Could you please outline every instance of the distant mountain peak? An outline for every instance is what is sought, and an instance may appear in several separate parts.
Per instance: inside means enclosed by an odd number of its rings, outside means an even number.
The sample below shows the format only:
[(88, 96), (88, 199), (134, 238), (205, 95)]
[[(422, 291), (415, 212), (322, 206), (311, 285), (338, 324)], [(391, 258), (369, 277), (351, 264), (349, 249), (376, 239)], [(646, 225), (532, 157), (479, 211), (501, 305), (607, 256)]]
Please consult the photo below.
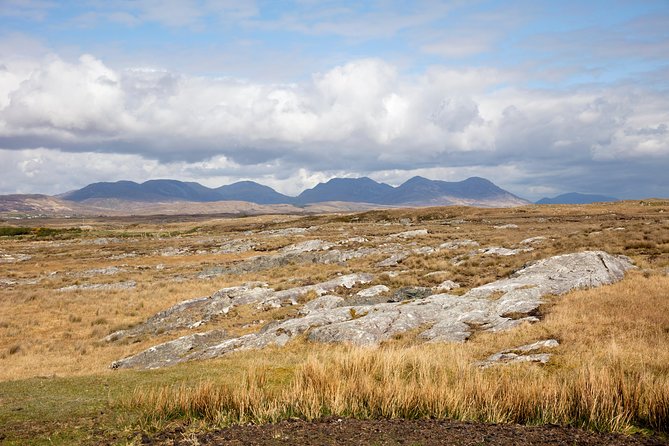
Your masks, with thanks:
[(302, 205), (326, 202), (344, 202), (399, 206), (406, 205), (423, 206), (456, 204), (486, 206), (509, 206), (527, 204), (528, 202), (500, 188), (488, 180), (480, 177), (473, 177), (457, 182), (433, 180), (420, 176), (414, 176), (398, 187), (378, 182), (368, 177), (352, 178), (332, 178), (309, 189), (304, 190), (298, 197), (286, 196), (267, 186), (248, 180), (241, 181), (216, 188), (209, 188), (194, 182), (185, 182), (168, 179), (153, 179), (140, 184), (131, 181), (104, 182), (91, 184), (81, 189), (65, 193), (60, 196), (66, 200), (82, 202), (106, 199), (147, 202), (189, 201), (193, 202), (242, 201), (260, 204), (298, 204)]

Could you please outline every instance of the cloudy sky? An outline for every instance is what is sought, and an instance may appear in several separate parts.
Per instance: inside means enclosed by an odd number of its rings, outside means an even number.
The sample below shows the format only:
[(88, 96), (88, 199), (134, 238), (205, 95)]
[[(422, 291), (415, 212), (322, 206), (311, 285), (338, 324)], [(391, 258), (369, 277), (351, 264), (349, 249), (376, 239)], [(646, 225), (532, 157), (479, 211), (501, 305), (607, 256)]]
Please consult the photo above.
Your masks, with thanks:
[(60, 193), (97, 181), (172, 178), (216, 186), (250, 178), (290, 195), (335, 176), (366, 177), (396, 185), (415, 175), (451, 181), (480, 175), (529, 200), (570, 191), (608, 194), (622, 198), (669, 196), (669, 2), (665, 0), (516, 1), (456, 0), (393, 1), (87, 0), (76, 1), (0, 0), (0, 193)]

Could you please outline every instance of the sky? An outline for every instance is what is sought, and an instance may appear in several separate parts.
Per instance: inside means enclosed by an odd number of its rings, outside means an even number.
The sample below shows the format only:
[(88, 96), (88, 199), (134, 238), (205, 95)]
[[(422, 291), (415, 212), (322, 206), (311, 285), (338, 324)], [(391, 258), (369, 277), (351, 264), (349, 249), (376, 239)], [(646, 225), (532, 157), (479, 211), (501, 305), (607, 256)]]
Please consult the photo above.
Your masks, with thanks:
[(59, 194), (98, 181), (176, 179), (214, 187), (250, 179), (291, 195), (334, 177), (363, 177), (397, 185), (416, 175), (456, 182), (472, 176), (481, 176), (518, 195), (532, 200), (567, 192), (598, 193), (629, 199), (669, 196), (669, 1), (416, 0), (412, 1), (244, 0), (0, 0), (0, 194), (23, 193)]

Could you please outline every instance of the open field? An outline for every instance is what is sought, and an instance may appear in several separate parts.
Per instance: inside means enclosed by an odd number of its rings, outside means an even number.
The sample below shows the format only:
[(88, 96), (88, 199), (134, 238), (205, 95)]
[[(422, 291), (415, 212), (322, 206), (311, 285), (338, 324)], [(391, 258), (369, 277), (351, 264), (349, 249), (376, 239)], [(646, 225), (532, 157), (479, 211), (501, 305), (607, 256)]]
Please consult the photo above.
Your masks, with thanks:
[[(323, 417), (441, 419), (499, 423), (553, 424), (624, 433), (667, 433), (669, 424), (669, 202), (653, 201), (571, 206), (529, 206), (507, 210), (458, 207), (368, 211), (364, 213), (306, 216), (276, 215), (230, 218), (191, 216), (13, 220), (0, 223), (0, 441), (9, 444), (61, 444), (106, 442), (140, 443), (142, 433), (154, 434), (178, 425), (181, 437), (234, 422), (264, 422), (295, 418), (311, 420)], [(112, 362), (190, 333), (219, 329), (231, 338), (258, 332), (274, 321), (295, 318), (303, 305), (317, 296), (307, 293), (292, 305), (259, 309), (243, 304), (194, 328), (181, 326), (112, 341), (103, 340), (112, 333), (137, 326), (158, 312), (185, 300), (209, 295), (222, 288), (260, 281), (277, 291), (323, 282), (347, 274), (372, 273), (371, 282), (333, 291), (346, 299), (355, 299), (358, 291), (377, 285), (388, 286), (387, 295), (411, 286), (434, 290), (447, 279), (460, 285), (449, 292), (456, 295), (505, 277), (534, 260), (593, 249), (630, 257), (636, 266), (619, 283), (545, 298), (535, 321), (493, 334), (476, 328), (464, 343), (424, 343), (416, 330), (400, 334), (374, 348), (315, 343), (302, 336), (281, 347), (231, 353), (215, 359), (189, 362), (153, 370), (111, 370)], [(545, 339), (559, 340), (547, 364), (525, 363), (480, 368), (476, 363), (499, 351)], [(261, 263), (307, 240), (321, 240), (323, 246), (286, 262)], [(363, 254), (340, 261), (321, 262), (318, 256), (336, 249)], [(504, 255), (484, 252), (493, 246), (515, 251)], [(383, 264), (393, 254), (402, 252), (406, 257)], [(465, 239), (479, 244), (451, 243)]]

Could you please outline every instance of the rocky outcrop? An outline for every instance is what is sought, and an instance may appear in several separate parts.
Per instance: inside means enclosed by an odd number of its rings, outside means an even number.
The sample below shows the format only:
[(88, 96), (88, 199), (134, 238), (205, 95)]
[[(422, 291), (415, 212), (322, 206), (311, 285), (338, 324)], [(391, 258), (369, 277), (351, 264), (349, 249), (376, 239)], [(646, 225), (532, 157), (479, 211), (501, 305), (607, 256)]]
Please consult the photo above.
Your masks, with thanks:
[[(428, 342), (464, 342), (475, 330), (496, 331), (512, 328), (524, 322), (539, 321), (532, 314), (542, 303), (542, 297), (549, 294), (557, 295), (579, 288), (586, 288), (613, 283), (623, 278), (625, 271), (633, 267), (629, 259), (623, 256), (613, 256), (599, 250), (551, 257), (537, 262), (518, 271), (508, 278), (475, 288), (461, 296), (439, 294), (397, 302), (387, 302), (370, 305), (342, 305), (347, 301), (331, 298), (311, 305), (305, 316), (271, 324), (259, 332), (232, 339), (228, 339), (179, 358), (177, 362), (190, 360), (211, 358), (235, 351), (265, 347), (269, 345), (283, 345), (296, 336), (306, 333), (308, 339), (315, 342), (332, 343), (343, 342), (372, 347), (390, 339), (397, 334), (427, 326), (418, 336)], [(153, 367), (157, 362), (147, 362), (137, 365), (137, 360), (132, 357), (114, 363), (116, 367)]]
[(252, 283), (239, 286), (224, 288), (215, 292), (211, 296), (192, 299), (182, 302), (156, 314), (143, 323), (127, 330), (118, 331), (107, 336), (104, 340), (113, 341), (128, 337), (136, 337), (144, 335), (153, 335), (185, 328), (196, 328), (207, 323), (218, 316), (227, 314), (233, 307), (253, 304), (257, 310), (266, 310), (287, 305), (298, 305), (297, 299), (312, 292), (320, 296), (330, 292), (339, 287), (350, 288), (357, 284), (370, 282), (374, 277), (368, 274), (349, 274), (321, 283), (277, 291), (267, 287), (261, 283)]
[(158, 368), (177, 364), (185, 358), (210, 346), (224, 341), (227, 337), (225, 331), (221, 330), (214, 330), (203, 333), (197, 333), (181, 337), (175, 340), (154, 346), (136, 355), (125, 359), (121, 362), (115, 362), (110, 365), (112, 369), (121, 367), (128, 368)]

